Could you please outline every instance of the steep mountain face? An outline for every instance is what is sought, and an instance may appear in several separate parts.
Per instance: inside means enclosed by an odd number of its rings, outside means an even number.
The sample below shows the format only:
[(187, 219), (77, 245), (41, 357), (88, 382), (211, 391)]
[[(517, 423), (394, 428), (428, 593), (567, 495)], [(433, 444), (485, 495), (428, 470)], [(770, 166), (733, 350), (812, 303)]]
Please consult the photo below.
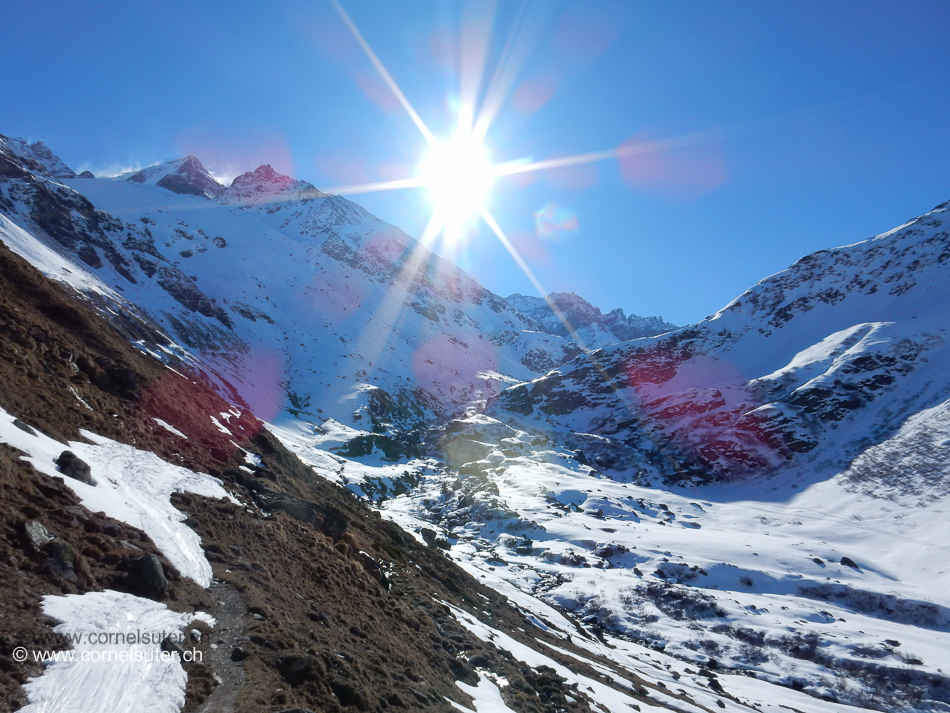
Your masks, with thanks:
[[(592, 700), (578, 683), (602, 687), (616, 698), (636, 703), (670, 698), (661, 688), (626, 671), (615, 672), (624, 685), (602, 686), (590, 665), (615, 666), (552, 634), (531, 632), (532, 622), (498, 593), (476, 581), (448, 559), (357, 501), (351, 492), (316, 476), (287, 451), (252, 414), (228, 403), (182, 362), (172, 369), (134, 347), (85, 304), (0, 245), (0, 492), (0, 576), (0, 708), (11, 711), (217, 711), (268, 713), (278, 710), (428, 710), (449, 712), (501, 694), (488, 676), (507, 681), (504, 709), (527, 713), (592, 711)], [(151, 656), (125, 666), (107, 656), (121, 653)], [(39, 657), (74, 654), (75, 659), (18, 658), (19, 647)], [(535, 654), (536, 662), (510, 653), (517, 645)], [(505, 649), (490, 642), (482, 630), (504, 638)], [(563, 650), (554, 662), (545, 656), (548, 646)], [(158, 662), (159, 647), (177, 659)]]
[(946, 371), (950, 242), (945, 226), (947, 203), (902, 227), (862, 243), (805, 256), (792, 267), (759, 283), (712, 317), (696, 325), (661, 336), (608, 347), (577, 359), (540, 379), (507, 390), (488, 411), (493, 415), (567, 438), (596, 467), (622, 480), (731, 479), (788, 465), (841, 469), (873, 441), (890, 434), (907, 416), (940, 403), (950, 392), (950, 374)]
[(651, 336), (675, 330), (676, 326), (664, 321), (661, 317), (643, 317), (632, 314), (628, 316), (619, 307), (605, 315), (581, 297), (573, 293), (552, 293), (545, 298), (512, 294), (507, 299), (509, 304), (524, 315), (534, 320), (544, 332), (565, 337), (573, 335), (589, 348), (596, 348), (634, 339)]

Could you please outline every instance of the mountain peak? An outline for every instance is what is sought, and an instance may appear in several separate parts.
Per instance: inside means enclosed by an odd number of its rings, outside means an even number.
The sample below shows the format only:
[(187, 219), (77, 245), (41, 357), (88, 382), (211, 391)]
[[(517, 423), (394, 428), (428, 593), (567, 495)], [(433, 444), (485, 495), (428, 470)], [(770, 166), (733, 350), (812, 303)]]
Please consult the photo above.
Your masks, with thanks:
[(59, 157), (54, 154), (44, 142), (38, 141), (31, 144), (22, 139), (0, 136), (0, 141), (31, 170), (37, 173), (48, 175), (53, 178), (68, 179), (77, 177), (75, 172), (67, 166)]
[(226, 189), (214, 179), (196, 156), (189, 154), (188, 156), (152, 166), (130, 174), (124, 174), (118, 177), (119, 180), (150, 185), (156, 185), (179, 194), (201, 196), (208, 198), (216, 197)]
[(224, 194), (224, 198), (229, 202), (254, 204), (268, 201), (279, 196), (284, 199), (303, 199), (321, 196), (325, 195), (308, 182), (294, 179), (290, 177), (279, 173), (269, 164), (263, 164), (253, 171), (247, 172), (235, 178), (231, 185)]

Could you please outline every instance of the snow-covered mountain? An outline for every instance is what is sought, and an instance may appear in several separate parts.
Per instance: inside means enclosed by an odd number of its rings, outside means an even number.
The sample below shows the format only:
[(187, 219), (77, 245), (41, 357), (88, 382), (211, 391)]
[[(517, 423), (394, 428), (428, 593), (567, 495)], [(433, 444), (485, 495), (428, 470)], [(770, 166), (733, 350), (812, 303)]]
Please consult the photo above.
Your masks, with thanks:
[(75, 178), (76, 174), (57, 156), (53, 153), (44, 142), (38, 141), (31, 144), (23, 139), (3, 137), (3, 141), (5, 145), (5, 153), (16, 157), (16, 163), (22, 163), (25, 168), (40, 175), (56, 178)]
[[(227, 190), (218, 185), (193, 156), (114, 179), (57, 179), (29, 174), (3, 187), (7, 218), (30, 233), (46, 236), (54, 248), (79, 258), (101, 284), (99, 293), (119, 306), (130, 305), (150, 318), (223, 385), (269, 419), (281, 412), (305, 415), (318, 424), (330, 418), (349, 427), (384, 434), (392, 428), (413, 428), (482, 403), (508, 386), (543, 373), (578, 351), (571, 340), (529, 331), (526, 319), (459, 269), (342, 197), (324, 195), (309, 184), (280, 175), (267, 165), (237, 178)], [(3, 143), (12, 165), (18, 157)]]
[(226, 189), (215, 180), (195, 156), (190, 155), (184, 158), (172, 161), (116, 176), (115, 180), (141, 184), (159, 186), (178, 194), (200, 196), (211, 198), (220, 195)]
[(564, 435), (593, 465), (619, 479), (647, 481), (715, 477), (728, 480), (753, 472), (770, 472), (787, 464), (837, 472), (868, 446), (892, 434), (908, 416), (941, 403), (950, 393), (948, 358), (950, 243), (945, 225), (948, 203), (899, 228), (864, 242), (806, 256), (787, 270), (767, 278), (707, 320), (669, 334), (616, 345), (580, 357), (540, 379), (507, 390), (488, 412), (531, 428)]
[[(950, 203), (870, 240), (810, 255), (759, 283), (707, 320), (678, 330), (655, 319), (655, 335), (630, 338), (643, 320), (617, 311), (604, 315), (574, 294), (550, 296), (574, 328), (579, 346), (543, 299), (495, 296), (455, 267), (356, 205), (262, 166), (225, 188), (201, 188), (211, 176), (190, 158), (145, 170), (140, 181), (60, 177), (54, 160), (0, 138), (0, 240), (52, 278), (78, 291), (140, 349), (207, 379), (242, 415), (252, 410), (275, 436), (325, 480), (343, 486), (430, 547), (439, 549), (528, 618), (517, 637), (446, 603), (447, 621), (531, 665), (577, 684), (609, 711), (660, 708), (682, 710), (949, 710), (950, 580), (946, 567), (950, 371), (947, 350), (950, 235), (944, 226)], [(301, 508), (272, 494), (277, 477), (248, 486), (265, 508)], [(471, 656), (472, 665), (514, 709), (514, 686)], [(484, 698), (475, 698), (477, 711), (501, 710)], [(573, 695), (546, 709), (585, 704)]]
[(563, 336), (572, 336), (588, 348), (597, 348), (623, 341), (655, 335), (675, 330), (676, 326), (665, 321), (660, 317), (643, 317), (633, 314), (627, 316), (619, 307), (605, 315), (581, 297), (573, 293), (552, 293), (545, 298), (513, 294), (507, 297), (508, 303), (521, 313), (535, 320), (546, 333)]

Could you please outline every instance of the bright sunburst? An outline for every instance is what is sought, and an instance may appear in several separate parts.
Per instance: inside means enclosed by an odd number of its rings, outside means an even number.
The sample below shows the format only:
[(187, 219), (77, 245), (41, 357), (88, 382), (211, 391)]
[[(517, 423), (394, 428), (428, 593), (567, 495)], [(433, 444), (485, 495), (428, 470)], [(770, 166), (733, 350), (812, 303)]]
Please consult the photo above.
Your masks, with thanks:
[[(471, 46), (465, 49), (459, 80), (460, 84), (458, 130), (454, 138), (441, 141), (435, 137), (346, 12), (338, 0), (330, 0), (343, 21), (391, 91), (421, 133), (426, 145), (426, 152), (414, 176), (381, 182), (340, 186), (324, 189), (328, 193), (346, 195), (387, 190), (421, 188), (427, 189), (434, 213), (419, 242), (418, 249), (429, 248), (440, 233), (447, 244), (458, 247), (466, 230), (479, 218), (490, 228), (543, 298), (548, 293), (489, 211), (486, 204), (495, 178), (510, 175), (609, 160), (700, 143), (722, 134), (724, 130), (712, 130), (655, 141), (628, 142), (614, 149), (541, 160), (525, 158), (492, 165), (482, 141), (509, 93), (525, 56), (524, 48), (516, 47), (521, 34), (514, 28), (499, 63), (484, 92), (480, 91), (485, 66), (487, 41), (491, 33), (491, 11), (475, 13), (480, 19), (470, 30)], [(548, 304), (570, 333), (574, 332), (567, 319), (552, 301)]]
[(427, 189), (435, 212), (446, 231), (448, 237), (454, 240), (461, 229), (483, 207), (495, 175), (485, 147), (472, 135), (460, 135), (447, 141), (431, 143), (425, 156), (419, 167), (419, 177)]

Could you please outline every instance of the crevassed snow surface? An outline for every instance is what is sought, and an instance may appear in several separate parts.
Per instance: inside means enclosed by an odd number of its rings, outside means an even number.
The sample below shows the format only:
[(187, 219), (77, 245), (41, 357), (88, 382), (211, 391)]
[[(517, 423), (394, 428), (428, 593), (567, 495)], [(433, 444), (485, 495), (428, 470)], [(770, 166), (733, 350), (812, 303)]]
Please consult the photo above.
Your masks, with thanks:
[[(20, 713), (115, 713), (120, 710), (138, 713), (177, 713), (184, 704), (187, 675), (178, 659), (162, 656), (159, 643), (128, 643), (127, 635), (173, 634), (197, 619), (213, 625), (215, 619), (204, 613), (184, 614), (171, 611), (162, 603), (124, 593), (108, 591), (45, 597), (43, 601), (44, 613), (62, 622), (53, 631), (64, 636), (82, 636), (71, 651), (62, 652), (59, 659), (48, 664), (43, 674), (23, 686), (30, 702)], [(90, 635), (98, 642), (101, 634), (122, 635), (123, 643), (89, 643)], [(119, 635), (111, 638), (119, 642)]]
[[(209, 497), (233, 499), (223, 488), (220, 481), (206, 474), (201, 474), (167, 463), (151, 453), (122, 444), (86, 431), (80, 433), (93, 444), (79, 442), (61, 443), (40, 433), (34, 436), (13, 425), (14, 417), (0, 408), (0, 440), (28, 454), (26, 458), (37, 470), (51, 476), (62, 477), (89, 510), (105, 512), (108, 516), (143, 530), (181, 574), (206, 587), (210, 585), (212, 571), (201, 547), (200, 537), (183, 523), (186, 516), (172, 506), (169, 499), (173, 492), (188, 492)], [(64, 475), (57, 470), (55, 461), (64, 450), (70, 450), (89, 465), (96, 485), (89, 485)]]

